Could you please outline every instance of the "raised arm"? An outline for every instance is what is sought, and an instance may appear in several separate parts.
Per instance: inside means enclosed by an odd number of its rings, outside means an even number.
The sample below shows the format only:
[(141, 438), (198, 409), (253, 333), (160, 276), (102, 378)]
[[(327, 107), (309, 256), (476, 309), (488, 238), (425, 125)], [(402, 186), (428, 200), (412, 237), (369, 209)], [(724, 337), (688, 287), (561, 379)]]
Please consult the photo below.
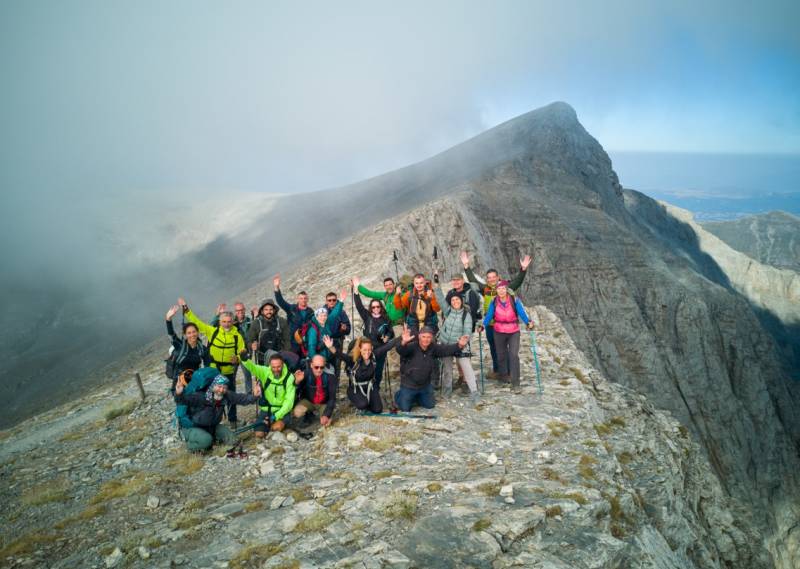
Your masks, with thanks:
[(359, 287), (354, 294), (354, 299), (356, 308), (363, 322), (367, 322), (370, 315), (368, 310), (364, 306), (359, 293), (362, 287)]
[(521, 286), (524, 280), (527, 273), (527, 269), (531, 262), (531, 258), (528, 254), (520, 260), (520, 271), (513, 280), (509, 284), (509, 288), (516, 293)]

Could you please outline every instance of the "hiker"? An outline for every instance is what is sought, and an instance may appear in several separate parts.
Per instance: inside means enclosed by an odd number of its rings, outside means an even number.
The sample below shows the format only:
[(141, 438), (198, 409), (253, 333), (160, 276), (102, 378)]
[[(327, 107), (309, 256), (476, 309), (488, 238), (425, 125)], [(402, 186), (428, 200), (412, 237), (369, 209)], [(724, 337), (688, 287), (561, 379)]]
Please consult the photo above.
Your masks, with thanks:
[(435, 334), (438, 329), (438, 320), (436, 315), (441, 309), (431, 289), (433, 285), (421, 274), (414, 275), (412, 288), (404, 294), (394, 296), (394, 307), (405, 312), (405, 323), (413, 333), (417, 333), (421, 327), (431, 328)]
[(482, 305), (482, 296), (470, 283), (466, 283), (464, 277), (461, 273), (452, 273), (451, 278), (451, 288), (445, 296), (444, 301), (437, 294), (437, 299), (444, 310), (451, 305), (451, 298), (456, 295), (460, 297), (463, 306), (467, 309), (471, 316), (472, 320), (472, 333), (481, 319)]
[(367, 337), (358, 338), (350, 353), (337, 351), (332, 339), (326, 336), (322, 340), (336, 358), (341, 360), (345, 363), (349, 379), (347, 394), (348, 398), (355, 408), (359, 410), (368, 410), (374, 413), (381, 413), (383, 409), (382, 401), (380, 395), (380, 376), (378, 372), (378, 358), (385, 357), (387, 352), (396, 344), (397, 340), (392, 340), (375, 348), (371, 339)]
[(182, 338), (178, 337), (175, 332), (171, 318), (180, 310), (180, 306), (174, 305), (165, 314), (167, 333), (171, 340), (172, 349), (168, 362), (169, 376), (172, 382), (170, 390), (174, 394), (176, 382), (179, 376), (187, 370), (195, 371), (210, 364), (210, 357), (208, 351), (199, 339), (199, 331), (196, 324), (189, 322), (182, 324)]
[(312, 422), (316, 414), (319, 414), (319, 423), (324, 427), (328, 426), (331, 422), (332, 415), (336, 404), (336, 396), (338, 389), (338, 379), (330, 369), (326, 370), (326, 358), (319, 353), (310, 358), (303, 380), (298, 385), (298, 400), (292, 412), (293, 417), (297, 419), (303, 419), (304, 424), (308, 425)]
[[(243, 339), (246, 338), (252, 323), (252, 316), (247, 314), (245, 304), (238, 301), (234, 303), (234, 309), (233, 314), (234, 318), (233, 322)], [(249, 371), (245, 368), (241, 367), (246, 394), (252, 393), (252, 378)], [(217, 308), (217, 314), (209, 324), (216, 327), (219, 323), (219, 315), (227, 310), (226, 304), (220, 304)]]
[[(178, 298), (178, 305), (182, 307), (185, 319), (197, 325), (200, 332), (208, 338), (208, 348), (211, 366), (216, 368), (229, 380), (227, 388), (229, 392), (236, 392), (236, 374), (239, 360), (238, 353), (245, 347), (244, 340), (233, 323), (233, 313), (224, 311), (219, 314), (219, 324), (215, 327), (204, 322), (191, 311), (183, 298)], [(229, 423), (236, 429), (237, 423), (237, 410), (235, 400), (230, 406), (227, 413)]]
[(529, 331), (533, 328), (533, 323), (529, 318), (520, 300), (509, 292), (509, 281), (501, 280), (496, 285), (496, 295), (489, 304), (481, 327), (488, 327), (490, 323), (494, 321), (494, 333), (499, 365), (499, 379), (504, 382), (510, 382), (514, 393), (521, 393), (520, 380), (520, 363), (519, 356), (520, 334), (519, 320), (523, 321)]
[(480, 401), (475, 374), (470, 362), (471, 348), (469, 340), (475, 327), (468, 307), (464, 306), (462, 298), (458, 293), (450, 296), (449, 305), (445, 305), (445, 299), (441, 288), (434, 288), (438, 300), (444, 307), (442, 311), (443, 321), (437, 337), (438, 341), (444, 344), (451, 344), (456, 342), (465, 335), (468, 339), (465, 348), (458, 356), (445, 356), (440, 359), (442, 367), (442, 394), (443, 398), (449, 398), (452, 393), (453, 385), (453, 361), (460, 368), (469, 390), (472, 404), (477, 405)]
[(383, 377), (383, 371), (389, 350), (382, 350), (378, 349), (395, 337), (395, 335), (388, 312), (380, 300), (370, 297), (369, 309), (365, 308), (359, 293), (363, 288), (358, 277), (354, 277), (352, 281), (353, 285), (355, 305), (364, 324), (363, 330), (364, 336), (370, 340), (376, 363), (375, 369), (376, 387), (379, 388)]
[(296, 335), (296, 339), (301, 346), (301, 354), (309, 359), (318, 354), (322, 355), (328, 364), (332, 362), (331, 353), (323, 343), (323, 337), (327, 335), (331, 337), (332, 329), (331, 325), (339, 321), (339, 316), (343, 310), (344, 306), (343, 299), (346, 299), (347, 291), (345, 288), (341, 293), (342, 300), (335, 300), (335, 304), (330, 311), (325, 307), (318, 308), (314, 313), (310, 322), (299, 330)]
[[(385, 277), (383, 280), (384, 291), (373, 291), (360, 284), (355, 284), (356, 290), (361, 294), (371, 299), (379, 300), (383, 302), (388, 317), (391, 322), (392, 326), (402, 326), (405, 316), (405, 311), (395, 306), (395, 297), (400, 296), (400, 290), (398, 286), (391, 277)], [(354, 278), (353, 282), (360, 283), (360, 279)], [(401, 328), (396, 331), (401, 333)]]
[(400, 369), (401, 377), (401, 386), (395, 395), (395, 401), (398, 408), (402, 411), (409, 412), (416, 402), (423, 407), (430, 409), (435, 406), (432, 383), (437, 371), (437, 367), (434, 360), (446, 356), (458, 356), (468, 343), (469, 335), (462, 336), (455, 344), (436, 344), (434, 339), (435, 331), (431, 328), (426, 326), (420, 329), (416, 342), (410, 326), (405, 326), (399, 344), (395, 344), (395, 348), (401, 359)]
[(261, 395), (260, 387), (256, 386), (252, 395), (236, 393), (228, 389), (228, 377), (218, 373), (207, 390), (190, 393), (184, 393), (185, 386), (183, 382), (177, 382), (174, 397), (176, 404), (188, 406), (187, 418), (191, 421), (192, 427), (181, 426), (180, 431), (189, 451), (203, 451), (211, 448), (215, 440), (229, 445), (236, 441), (236, 434), (221, 423), (226, 408), (255, 403)]
[(285, 427), (284, 417), (291, 412), (295, 399), (297, 382), (303, 379), (304, 371), (298, 370), (292, 374), (289, 366), (280, 353), (274, 353), (269, 356), (268, 361), (269, 365), (258, 365), (250, 360), (248, 352), (243, 350), (240, 355), (243, 364), (258, 381), (254, 388), (258, 388), (261, 395), (257, 402), (259, 407), (256, 421), (262, 423), (253, 429), (257, 438), (265, 438), (268, 427), (271, 431), (283, 431)]
[[(469, 257), (466, 251), (462, 251), (460, 256), (467, 278), (483, 296), (483, 313), (485, 314), (488, 309), (489, 304), (496, 295), (497, 285), (500, 279), (497, 269), (489, 269), (486, 273), (486, 282), (480, 282), (471, 268), (469, 262)], [(492, 371), (486, 375), (491, 379), (499, 379), (499, 366), (494, 336), (494, 325), (485, 326), (486, 337), (489, 344), (492, 363)], [(531, 261), (530, 255), (525, 255), (520, 261), (520, 273), (510, 282), (508, 287), (512, 293), (516, 293), (522, 285)], [(506, 370), (511, 366), (508, 360)]]
[(267, 365), (268, 359), (271, 354), (290, 349), (290, 328), (287, 320), (278, 314), (278, 305), (270, 298), (262, 301), (258, 310), (258, 314), (254, 319), (248, 330), (247, 341), (251, 351), (255, 356), (254, 364)]
[[(338, 315), (334, 316), (333, 311), (337, 308), (338, 298), (335, 292), (330, 292), (326, 294), (325, 304), (325, 308), (328, 313), (328, 317), (327, 326), (330, 331), (329, 336), (333, 339), (335, 347), (341, 352), (343, 348), (344, 339), (351, 333), (351, 322), (345, 310), (343, 303)], [(334, 359), (332, 363), (336, 377), (340, 378), (342, 362)]]
[(273, 279), (275, 298), (278, 304), (286, 313), (290, 328), (290, 349), (301, 355), (301, 348), (296, 338), (296, 332), (305, 324), (310, 321), (314, 314), (314, 310), (308, 306), (308, 295), (305, 291), (301, 291), (297, 296), (297, 302), (293, 304), (288, 303), (284, 298), (280, 289), (281, 280), (280, 275), (276, 275)]

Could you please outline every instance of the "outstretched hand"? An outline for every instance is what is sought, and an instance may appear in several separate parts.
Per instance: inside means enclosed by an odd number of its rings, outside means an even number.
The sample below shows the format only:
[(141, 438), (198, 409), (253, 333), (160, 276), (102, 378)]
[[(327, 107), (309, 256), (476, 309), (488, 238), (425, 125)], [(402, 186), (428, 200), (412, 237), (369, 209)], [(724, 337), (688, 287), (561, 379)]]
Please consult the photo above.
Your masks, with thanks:
[(227, 307), (225, 303), (220, 303), (222, 304), (218, 304), (216, 311), (217, 315), (222, 314), (220, 313), (225, 312)]
[(468, 343), (469, 341), (469, 336), (467, 335), (463, 335), (465, 336), (460, 337), (458, 341), (459, 348), (464, 349)]
[(521, 260), (520, 258), (520, 264), (522, 271), (527, 270), (527, 269), (530, 264), (533, 258), (529, 255), (525, 255)]
[(171, 320), (172, 317), (177, 313), (180, 308), (178, 305), (173, 305), (167, 312), (165, 318), (166, 316), (166, 320)]
[(467, 252), (466, 251), (462, 251), (460, 255), (460, 259), (465, 269), (469, 267), (469, 256)]
[(360, 285), (360, 278), (358, 277), (353, 277), (351, 280), (351, 284), (353, 288), (354, 291), (357, 291)]
[(529, 321), (527, 325), (526, 324), (526, 329), (529, 330), (529, 331), (534, 329), (534, 325), (533, 321)]
[(180, 307), (185, 311), (188, 307), (187, 303), (183, 297), (179, 297), (177, 302)]
[(406, 345), (412, 341), (416, 337), (411, 332), (411, 331), (405, 323), (403, 329), (401, 340), (402, 345)]
[(295, 384), (299, 384), (303, 381), (305, 374), (306, 373), (302, 370), (298, 370), (294, 372)]
[(276, 274), (273, 278), (273, 282), (274, 290), (276, 290), (276, 291), (280, 289), (281, 279), (280, 274)]
[(252, 390), (253, 395), (256, 397), (261, 397), (262, 394), (262, 390), (261, 385), (259, 381), (253, 381)]
[(334, 344), (333, 339), (329, 336), (324, 334), (323, 339), (323, 344), (330, 350), (333, 348)]
[(348, 293), (348, 289), (347, 288), (343, 288), (340, 293), (339, 300), (343, 302), (346, 298)]

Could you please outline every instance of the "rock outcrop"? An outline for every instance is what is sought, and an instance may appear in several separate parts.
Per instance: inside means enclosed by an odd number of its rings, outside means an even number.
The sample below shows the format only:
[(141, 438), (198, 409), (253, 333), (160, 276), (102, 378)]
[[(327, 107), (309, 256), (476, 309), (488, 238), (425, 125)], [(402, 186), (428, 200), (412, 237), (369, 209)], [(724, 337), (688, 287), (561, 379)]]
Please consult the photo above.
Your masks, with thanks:
[(732, 248), (745, 254), (761, 263), (779, 268), (800, 272), (800, 218), (787, 212), (774, 211), (769, 213), (743, 217), (735, 220), (702, 223), (703, 228), (718, 237)]

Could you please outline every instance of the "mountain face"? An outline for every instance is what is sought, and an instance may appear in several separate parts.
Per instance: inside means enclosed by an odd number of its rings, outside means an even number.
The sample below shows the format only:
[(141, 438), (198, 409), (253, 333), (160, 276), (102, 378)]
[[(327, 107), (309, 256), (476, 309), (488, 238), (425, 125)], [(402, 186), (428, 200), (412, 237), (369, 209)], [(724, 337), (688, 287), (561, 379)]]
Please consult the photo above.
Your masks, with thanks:
[[(479, 272), (494, 266), (505, 276), (517, 272), (519, 256), (530, 252), (535, 259), (520, 293), (522, 299), (552, 312), (591, 367), (606, 378), (647, 397), (655, 407), (668, 410), (698, 442), (723, 495), (748, 511), (746, 518), (726, 511), (760, 536), (759, 550), (724, 562), (712, 553), (719, 566), (747, 567), (764, 564), (784, 568), (800, 565), (800, 459), (799, 385), (791, 379), (792, 354), (781, 350), (779, 329), (786, 324), (735, 286), (723, 265), (702, 248), (696, 229), (660, 203), (621, 187), (609, 159), (598, 142), (584, 130), (570, 106), (557, 103), (514, 119), (427, 161), (338, 190), (288, 197), (275, 203), (271, 212), (236, 241), (222, 237), (199, 253), (185, 257), (180, 267), (189, 272), (194, 266), (213, 267), (217, 275), (242, 274), (254, 280), (303, 260), (303, 272), (285, 282), (287, 292), (321, 283), (342, 286), (348, 276), (333, 271), (341, 255), (352, 271), (375, 279), (394, 272), (390, 251), (399, 251), (401, 272), (430, 270), (434, 245), (439, 250), (438, 269), (445, 274), (459, 270), (458, 251), (468, 249)], [(375, 227), (363, 234), (363, 242), (335, 252), (325, 248), (358, 229)], [(703, 511), (709, 497), (701, 491), (690, 504), (664, 503), (663, 507)], [(269, 281), (245, 295), (249, 302), (270, 294)], [(328, 258), (307, 258), (307, 251), (328, 250)], [(294, 230), (282, 231), (276, 221), (289, 219)], [(686, 566), (715, 566), (691, 557)], [(263, 255), (242, 256), (241, 251), (263, 251)], [(676, 484), (675, 495), (686, 491), (686, 485)], [(395, 214), (389, 225), (375, 225)], [(666, 471), (660, 473), (666, 480), (675, 481)]]
[(764, 264), (800, 272), (800, 218), (782, 211), (776, 211), (765, 214), (748, 216), (728, 221), (703, 223), (703, 228), (715, 235), (733, 248)]

